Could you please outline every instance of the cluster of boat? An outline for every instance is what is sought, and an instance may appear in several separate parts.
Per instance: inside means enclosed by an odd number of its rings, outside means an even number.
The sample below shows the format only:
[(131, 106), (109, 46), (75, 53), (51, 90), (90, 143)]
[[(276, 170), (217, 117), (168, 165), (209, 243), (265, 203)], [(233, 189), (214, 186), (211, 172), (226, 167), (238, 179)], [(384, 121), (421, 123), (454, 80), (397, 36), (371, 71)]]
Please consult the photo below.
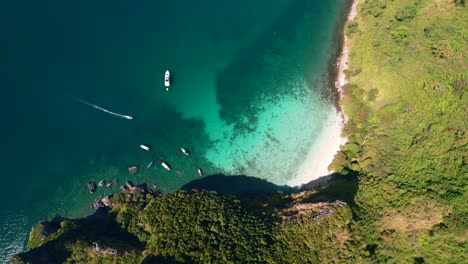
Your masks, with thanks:
[[(74, 96), (69, 95), (69, 97), (94, 107), (97, 109), (116, 115), (129, 120), (135, 119), (129, 115), (123, 115), (111, 112), (98, 106), (93, 105), (78, 98), (72, 97)], [(164, 79), (164, 83), (166, 91), (169, 91), (169, 87), (171, 86), (171, 73), (166, 69)], [(88, 182), (87, 186), (91, 193), (95, 192), (97, 187), (95, 182)], [(159, 164), (167, 171), (171, 171), (171, 166), (167, 162), (163, 161)], [(98, 183), (98, 187), (109, 187), (113, 184), (111, 182), (107, 183), (103, 180)], [(135, 173), (139, 170), (137, 166), (130, 166), (127, 170), (131, 173)], [(146, 151), (151, 151), (151, 147), (147, 145), (141, 144), (140, 148)], [(190, 152), (185, 148), (180, 148), (181, 152), (186, 156), (190, 156)], [(201, 168), (196, 168), (198, 174), (201, 178), (204, 174)], [(146, 165), (148, 169), (153, 166), (155, 162), (153, 160)], [(177, 171), (178, 174), (184, 173), (181, 171)]]
[[(168, 171), (171, 171), (172, 168), (171, 167), (167, 162), (163, 161), (162, 160), (161, 165), (162, 167)], [(151, 147), (147, 145), (142, 144), (141, 143), (140, 148), (146, 151), (150, 151), (151, 149)], [(190, 156), (190, 152), (186, 149), (184, 148), (180, 148), (181, 151), (184, 155), (189, 156)], [(129, 167), (129, 171), (133, 173), (136, 172), (137, 168), (136, 166), (131, 166), (133, 167)], [(200, 177), (204, 176), (203, 175), (203, 172), (201, 168), (197, 168), (197, 172)], [(152, 161), (148, 163), (147, 168), (151, 168), (154, 164), (154, 161)]]
[[(169, 70), (166, 70), (165, 73), (164, 79), (164, 83), (166, 91), (169, 91), (169, 87), (171, 86), (171, 74)], [(171, 166), (167, 163), (163, 161), (162, 160), (161, 165), (161, 166), (168, 171), (172, 170), (171, 169)], [(150, 146), (142, 144), (139, 147), (146, 151), (150, 151), (151, 150)], [(190, 156), (190, 154), (188, 150), (184, 148), (180, 148), (181, 152), (186, 156)], [(203, 176), (203, 172), (201, 168), (197, 168), (197, 172), (200, 177)], [(130, 173), (131, 172), (136, 172), (137, 169), (135, 165), (129, 168)], [(154, 161), (152, 161), (148, 163), (147, 168), (151, 168), (154, 164)], [(134, 117), (130, 118), (133, 119), (133, 118)]]

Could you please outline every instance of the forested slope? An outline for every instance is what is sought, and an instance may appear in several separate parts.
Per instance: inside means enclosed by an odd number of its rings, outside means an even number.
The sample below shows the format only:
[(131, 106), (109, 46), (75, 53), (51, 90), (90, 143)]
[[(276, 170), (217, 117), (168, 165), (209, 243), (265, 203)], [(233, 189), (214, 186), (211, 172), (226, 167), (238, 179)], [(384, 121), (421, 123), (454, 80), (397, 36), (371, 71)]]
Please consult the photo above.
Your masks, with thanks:
[(443, 263), (461, 263), (466, 259), (467, 215), (467, 146), (466, 127), (468, 102), (466, 93), (468, 80), (467, 68), (468, 10), (463, 1), (443, 0), (359, 0), (357, 19), (346, 26), (346, 32), (350, 38), (349, 84), (345, 88), (345, 94), (341, 102), (346, 113), (350, 118), (344, 133), (350, 140), (330, 167), (344, 174), (354, 171), (359, 173), (359, 188), (356, 195), (354, 234), (356, 243), (363, 248), (371, 261), (399, 263)]
[[(349, 260), (353, 259), (356, 251), (350, 240), (349, 224), (352, 218), (351, 210), (347, 203), (340, 200), (327, 202), (327, 188), (291, 194), (275, 193), (238, 198), (205, 191), (179, 191), (173, 194), (157, 195), (146, 192), (124, 192), (114, 195), (108, 203), (111, 209), (108, 213), (83, 219), (62, 219), (57, 221), (40, 223), (33, 228), (28, 245), (30, 250), (12, 258), (11, 263), (319, 263)], [(337, 180), (338, 185), (347, 185), (348, 180)]]

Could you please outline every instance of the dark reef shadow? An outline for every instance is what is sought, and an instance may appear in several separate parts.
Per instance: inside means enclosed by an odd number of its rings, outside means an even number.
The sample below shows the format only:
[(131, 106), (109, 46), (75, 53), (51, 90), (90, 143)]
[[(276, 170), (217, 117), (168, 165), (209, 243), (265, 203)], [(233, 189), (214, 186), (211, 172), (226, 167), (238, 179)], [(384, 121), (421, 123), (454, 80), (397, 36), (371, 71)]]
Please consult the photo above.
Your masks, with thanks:
[(287, 192), (294, 190), (294, 188), (287, 186), (279, 186), (262, 179), (254, 177), (242, 175), (228, 176), (221, 174), (215, 174), (198, 179), (190, 182), (181, 187), (182, 190), (202, 189), (211, 191), (215, 191), (218, 193), (226, 195), (237, 195), (235, 196), (254, 194), (266, 194), (280, 191)]
[[(310, 65), (301, 63), (301, 59), (305, 57), (313, 58), (320, 55), (319, 51), (307, 44), (316, 41), (320, 38), (320, 27), (313, 27), (314, 24), (320, 25), (319, 16), (311, 15), (310, 12), (315, 12), (319, 14), (327, 11), (319, 1), (296, 0), (283, 10), (281, 15), (261, 32), (257, 37), (223, 68), (217, 74), (215, 82), (217, 102), (220, 106), (219, 114), (222, 120), (240, 130), (254, 130), (257, 120), (255, 113), (259, 110), (256, 106), (255, 102), (261, 94), (274, 98), (278, 98), (284, 95), (285, 91), (284, 87), (291, 87), (291, 77), (297, 74), (302, 75), (307, 79), (307, 73), (311, 72)], [(322, 97), (334, 100), (335, 92), (333, 88), (319, 91)], [(307, 27), (309, 31), (301, 36), (301, 42), (297, 42), (298, 27)], [(264, 58), (272, 58), (276, 61), (282, 61), (273, 68), (267, 66), (272, 62)], [(286, 89), (288, 94), (296, 96), (302, 96), (291, 89)], [(311, 80), (306, 80), (309, 84)]]

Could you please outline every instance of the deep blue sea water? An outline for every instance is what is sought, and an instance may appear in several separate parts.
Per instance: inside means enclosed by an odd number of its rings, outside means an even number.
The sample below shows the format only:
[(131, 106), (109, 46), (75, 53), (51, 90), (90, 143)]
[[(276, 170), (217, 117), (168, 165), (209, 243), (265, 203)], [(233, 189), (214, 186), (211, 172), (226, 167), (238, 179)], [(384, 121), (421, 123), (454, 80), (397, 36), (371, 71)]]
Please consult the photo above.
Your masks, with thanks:
[[(248, 175), (265, 179), (276, 184), (287, 184), (299, 177), (297, 169), (304, 161), (304, 157), (336, 115), (329, 70), (337, 47), (336, 33), (344, 19), (348, 0), (278, 0), (198, 1), (182, 0), (160, 1), (87, 1), (18, 1), (0, 2), (0, 75), (2, 123), (0, 135), (3, 141), (1, 150), (0, 235), (0, 262), (23, 249), (30, 229), (39, 219), (49, 219), (58, 214), (69, 217), (79, 217), (91, 213), (90, 203), (99, 195), (114, 193), (125, 180), (156, 184), (165, 192), (174, 191), (198, 177), (196, 167), (203, 168), (205, 174)], [(70, 99), (67, 93), (112, 111), (135, 116), (135, 120), (120, 119)], [(115, 181), (113, 188), (101, 189), (91, 196), (85, 182), (102, 180)], [(164, 72), (167, 68), (172, 72), (172, 87), (168, 93), (164, 88)], [(174, 169), (168, 173), (158, 164), (167, 161)], [(140, 166), (138, 173), (129, 175), (127, 168), (132, 165)], [(180, 152), (179, 147), (185, 147), (193, 154), (187, 158)], [(140, 143), (150, 145), (153, 151), (146, 152), (139, 148)], [(151, 169), (144, 169), (149, 161), (157, 162)]]

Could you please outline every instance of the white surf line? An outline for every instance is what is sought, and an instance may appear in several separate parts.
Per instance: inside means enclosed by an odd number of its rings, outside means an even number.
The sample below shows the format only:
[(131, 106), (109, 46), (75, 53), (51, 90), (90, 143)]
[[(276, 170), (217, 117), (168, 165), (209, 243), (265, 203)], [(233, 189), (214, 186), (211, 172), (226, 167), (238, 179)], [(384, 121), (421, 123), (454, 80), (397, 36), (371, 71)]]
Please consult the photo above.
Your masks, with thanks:
[(103, 108), (97, 105), (91, 103), (79, 98), (72, 95), (68, 93), (65, 93), (66, 96), (71, 99), (78, 102), (89, 106), (94, 108), (94, 109), (107, 113), (111, 115), (125, 119), (132, 120), (133, 118), (133, 117), (129, 115), (125, 115), (113, 112)]

